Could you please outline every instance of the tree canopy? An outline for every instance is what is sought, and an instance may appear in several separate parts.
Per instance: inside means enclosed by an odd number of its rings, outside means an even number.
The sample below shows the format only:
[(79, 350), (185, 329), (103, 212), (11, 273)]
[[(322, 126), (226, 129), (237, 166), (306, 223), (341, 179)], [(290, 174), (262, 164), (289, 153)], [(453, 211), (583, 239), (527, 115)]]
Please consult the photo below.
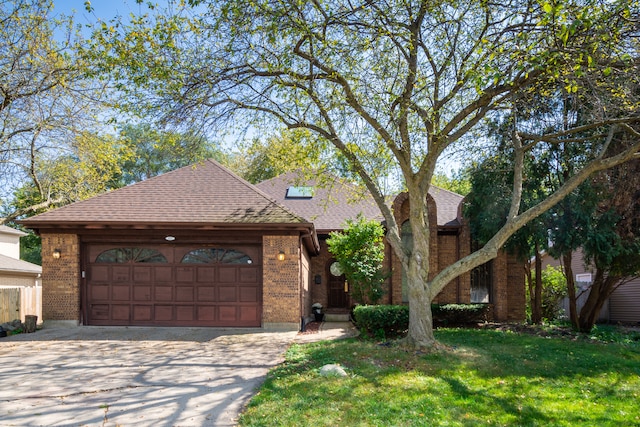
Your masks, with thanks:
[[(127, 97), (122, 103), (156, 113), (159, 119), (178, 126), (195, 121), (213, 131), (237, 126), (305, 128), (332, 143), (369, 190), (385, 217), (388, 239), (408, 275), (410, 322), (408, 344), (420, 347), (435, 346), (429, 302), (454, 278), (493, 258), (513, 233), (557, 203), (590, 175), (638, 156), (638, 84), (637, 2), (628, 0), (494, 1), (368, 1), (296, 2), (191, 0), (148, 15), (133, 17), (129, 24), (118, 22), (100, 24), (86, 53), (98, 72), (108, 72)], [(429, 234), (427, 194), (438, 160), (452, 147), (464, 152), (483, 131), (485, 120), (509, 115), (512, 166), (511, 196), (505, 224), (480, 249), (431, 277), (429, 270)], [(525, 156), (560, 142), (593, 147), (560, 188), (533, 206), (521, 205)], [(390, 173), (404, 183), (409, 195), (413, 243), (404, 245), (384, 190)], [(581, 115), (564, 115), (555, 101), (559, 94), (575, 100), (574, 112), (588, 104)], [(527, 114), (527, 106), (531, 98), (550, 105), (544, 115)]]
[(126, 124), (120, 127), (119, 143), (126, 147), (128, 155), (122, 158), (121, 163), (122, 178), (121, 185), (126, 185), (141, 181), (161, 174), (211, 158), (221, 161), (225, 158), (219, 146), (191, 129), (183, 132), (157, 130), (151, 123), (140, 123), (138, 124)]
[(19, 211), (9, 211), (0, 223), (20, 215), (60, 203), (63, 199), (56, 197), (43, 180), (42, 164), (74, 152), (72, 145), (96, 127), (100, 105), (95, 101), (100, 97), (101, 87), (99, 83), (87, 78), (82, 60), (73, 54), (74, 44), (79, 41), (70, 18), (54, 15), (52, 0), (17, 0), (1, 3), (0, 8), (0, 187), (2, 191), (0, 197), (5, 203), (5, 210), (13, 192), (25, 185), (31, 186), (39, 195), (33, 199), (34, 205), (25, 207)]

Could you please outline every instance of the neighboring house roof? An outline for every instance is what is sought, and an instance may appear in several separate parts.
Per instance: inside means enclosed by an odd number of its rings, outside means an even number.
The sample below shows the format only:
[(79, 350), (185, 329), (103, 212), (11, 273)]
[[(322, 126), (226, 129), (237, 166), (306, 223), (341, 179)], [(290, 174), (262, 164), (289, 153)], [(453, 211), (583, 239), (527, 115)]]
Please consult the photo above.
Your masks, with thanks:
[[(382, 220), (382, 215), (377, 205), (369, 193), (353, 185), (340, 180), (338, 178), (330, 179), (328, 184), (316, 185), (316, 180), (307, 178), (299, 171), (287, 173), (260, 183), (255, 186), (269, 194), (280, 203), (299, 215), (313, 222), (319, 232), (342, 229), (347, 219), (355, 219), (360, 212), (367, 218)], [(437, 224), (441, 226), (459, 225), (458, 216), (458, 208), (462, 200), (463, 196), (441, 188), (432, 186), (429, 191), (436, 203), (437, 209)], [(308, 186), (316, 189), (312, 198), (287, 198), (287, 189), (293, 186)]]
[[(320, 184), (314, 179), (305, 178), (300, 171), (293, 171), (262, 182), (255, 185), (260, 189), (269, 194), (279, 203), (301, 216), (314, 223), (316, 229), (319, 233), (335, 230), (343, 229), (347, 219), (355, 219), (360, 212), (368, 219), (383, 220), (380, 210), (372, 198), (367, 193), (363, 195), (363, 191), (355, 186), (337, 178), (331, 178)], [(291, 198), (287, 197), (287, 189), (293, 186), (313, 187), (314, 192), (312, 197)]]
[(0, 225), (0, 234), (2, 234), (15, 235), (21, 237), (21, 236), (25, 236), (28, 234), (21, 231), (4, 225)]
[(0, 274), (5, 273), (10, 273), (29, 274), (36, 275), (42, 273), (42, 267), (25, 261), (16, 259), (0, 254)]
[(25, 225), (34, 228), (57, 224), (138, 224), (287, 224), (311, 225), (303, 218), (280, 205), (273, 199), (213, 160), (208, 160), (197, 164), (181, 168), (150, 179), (53, 210), (22, 221)]

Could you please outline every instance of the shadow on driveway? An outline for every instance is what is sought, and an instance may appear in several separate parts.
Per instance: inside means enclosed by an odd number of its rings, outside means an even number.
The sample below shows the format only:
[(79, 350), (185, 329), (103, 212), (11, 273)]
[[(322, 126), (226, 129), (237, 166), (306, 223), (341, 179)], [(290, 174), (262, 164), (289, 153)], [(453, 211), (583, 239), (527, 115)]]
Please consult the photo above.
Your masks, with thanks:
[(0, 424), (22, 426), (54, 426), (59, 425), (98, 426), (231, 426), (244, 406), (264, 379), (269, 369), (282, 362), (285, 349), (296, 337), (296, 332), (271, 333), (256, 329), (89, 327), (64, 329), (44, 329), (35, 333), (12, 336), (0, 339)]

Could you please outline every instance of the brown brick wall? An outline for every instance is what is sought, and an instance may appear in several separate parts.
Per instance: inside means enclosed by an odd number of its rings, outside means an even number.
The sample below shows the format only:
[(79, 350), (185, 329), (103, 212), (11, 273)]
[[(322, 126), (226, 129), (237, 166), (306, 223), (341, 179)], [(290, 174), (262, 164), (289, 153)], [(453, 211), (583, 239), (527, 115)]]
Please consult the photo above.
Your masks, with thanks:
[(493, 292), (492, 298), (493, 310), (493, 319), (496, 321), (506, 321), (508, 317), (508, 299), (509, 295), (507, 283), (508, 282), (507, 259), (506, 253), (501, 251), (493, 261), (492, 272), (493, 280), (492, 284)]
[(301, 259), (301, 276), (302, 284), (301, 282), (302, 292), (302, 315), (305, 317), (309, 317), (311, 314), (311, 289), (313, 278), (311, 277), (310, 264), (310, 257), (307, 251), (303, 249)]
[(508, 304), (507, 321), (524, 321), (526, 316), (525, 309), (526, 302), (525, 299), (525, 279), (523, 263), (518, 261), (515, 256), (509, 256), (507, 261), (508, 275), (507, 281), (508, 291)]
[[(438, 251), (439, 249), (438, 260), (439, 263), (437, 271), (439, 271), (458, 260), (458, 235), (438, 235)], [(454, 279), (438, 294), (434, 302), (440, 304), (444, 304), (457, 303), (461, 302), (459, 297), (460, 291), (460, 282), (458, 279)]]
[[(80, 321), (80, 248), (78, 236), (74, 234), (42, 234), (42, 265), (43, 273), (42, 288), (43, 320), (67, 320)], [(52, 254), (55, 249), (61, 249), (61, 255), (60, 259), (53, 259)]]
[[(515, 259), (502, 252), (493, 262), (492, 304), (493, 310), (492, 317), (498, 321), (519, 321), (524, 320), (525, 303), (524, 296), (524, 279), (521, 266)], [(437, 234), (435, 211), (435, 202), (429, 197), (429, 218), (431, 226), (431, 248), (430, 277), (432, 277), (444, 268), (459, 259), (470, 254), (471, 250), (471, 239), (469, 225), (463, 220), (457, 235), (441, 233)], [(449, 303), (470, 303), (471, 273), (465, 273), (446, 286), (433, 302), (444, 304)], [(390, 291), (388, 303), (395, 304), (402, 304), (402, 267), (398, 258), (389, 251), (391, 257), (392, 273), (390, 281)], [(409, 218), (409, 203), (407, 195), (399, 195), (394, 204), (394, 213), (399, 227)]]
[[(470, 254), (470, 230), (468, 225), (464, 220), (459, 230), (458, 240), (459, 242), (459, 258), (462, 258)], [(469, 272), (462, 275), (458, 278), (460, 284), (459, 303), (466, 304), (470, 303), (471, 299), (471, 273)]]
[[(322, 236), (319, 238), (320, 248), (320, 254), (317, 256), (312, 258), (310, 267), (312, 280), (310, 285), (311, 289), (311, 304), (318, 303), (322, 304), (323, 307), (328, 307), (328, 275), (330, 274), (328, 268), (334, 257), (328, 252), (328, 248), (326, 242), (326, 236)], [(320, 275), (321, 284), (315, 284), (315, 275)]]
[[(263, 237), (263, 324), (299, 324), (301, 317), (301, 257), (299, 239), (297, 235), (286, 236), (268, 235)], [(285, 260), (281, 261), (276, 258), (281, 250), (285, 252)]]

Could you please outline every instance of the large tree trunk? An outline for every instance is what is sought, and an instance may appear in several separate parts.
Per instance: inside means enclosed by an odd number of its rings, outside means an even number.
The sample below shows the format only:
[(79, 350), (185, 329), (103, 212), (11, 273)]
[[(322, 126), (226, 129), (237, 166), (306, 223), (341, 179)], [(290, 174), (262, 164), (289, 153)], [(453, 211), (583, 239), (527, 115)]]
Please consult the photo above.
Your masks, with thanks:
[[(429, 281), (430, 251), (430, 225), (428, 220), (427, 195), (425, 191), (414, 191), (410, 196), (410, 212), (409, 217), (413, 235), (413, 246), (407, 260), (407, 277), (409, 296), (409, 328), (407, 337), (405, 341), (407, 345), (413, 348), (437, 348), (437, 343), (433, 331), (431, 303), (439, 291), (433, 289), (434, 284)], [(416, 190), (421, 186), (417, 186)]]
[(408, 277), (410, 297), (409, 298), (409, 329), (407, 337), (405, 341), (407, 345), (413, 348), (437, 348), (437, 342), (434, 335), (431, 305), (432, 299), (426, 289), (428, 285), (426, 284), (414, 283), (410, 277)]
[(577, 310), (577, 299), (574, 275), (572, 269), (572, 252), (569, 252), (562, 255), (562, 260), (564, 268), (565, 276), (567, 284), (567, 292), (569, 303), (569, 315), (570, 321), (572, 325), (575, 329), (579, 329), (578, 315)]
[(604, 304), (615, 288), (617, 284), (622, 278), (614, 276), (607, 276), (599, 269), (597, 269), (590, 291), (589, 295), (584, 305), (580, 311), (578, 323), (579, 332), (590, 333), (598, 318), (601, 310)]

